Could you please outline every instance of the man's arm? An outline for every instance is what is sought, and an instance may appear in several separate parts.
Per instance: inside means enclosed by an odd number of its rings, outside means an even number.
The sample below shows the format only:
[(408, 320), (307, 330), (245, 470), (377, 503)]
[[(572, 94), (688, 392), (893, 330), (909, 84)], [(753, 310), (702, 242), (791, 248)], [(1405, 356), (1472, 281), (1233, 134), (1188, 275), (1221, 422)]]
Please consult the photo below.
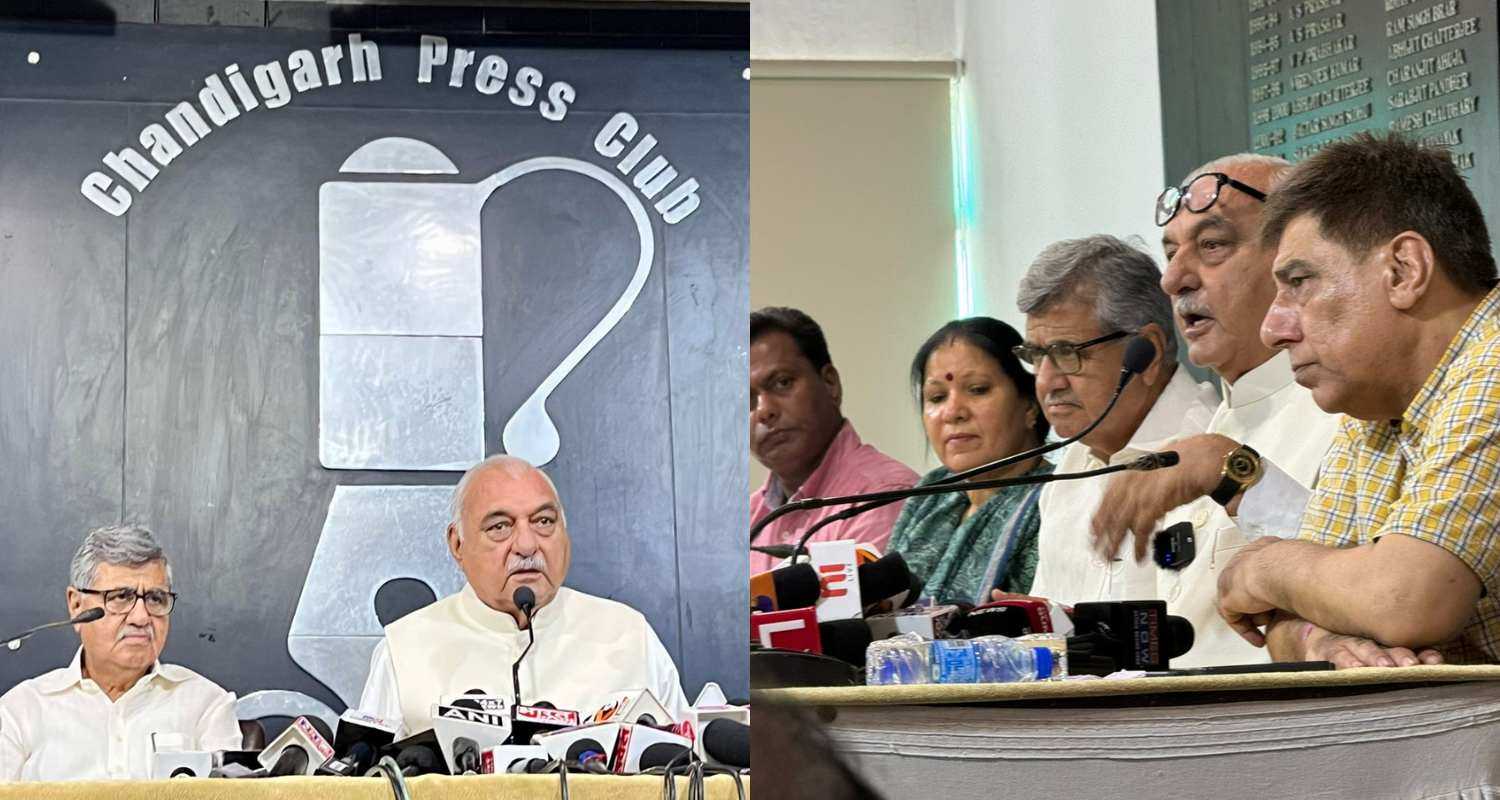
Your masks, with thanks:
[(674, 720), (680, 720), (691, 705), (682, 688), (678, 671), (670, 655), (649, 623), (643, 620), (645, 631), (644, 656), (647, 663), (647, 670), (652, 679), (651, 691), (667, 711), (672, 715)]
[(198, 723), (194, 736), (198, 750), (242, 750), (244, 743), (235, 708), (236, 698), (234, 694), (213, 686), (218, 695), (209, 705)]
[(1173, 467), (1145, 472), (1123, 472), (1110, 478), (1091, 523), (1095, 551), (1105, 560), (1116, 557), (1126, 537), (1134, 534), (1134, 556), (1137, 562), (1143, 560), (1149, 548), (1151, 539), (1167, 512), (1211, 493), (1220, 481), (1224, 456), (1239, 446), (1238, 442), (1218, 434), (1200, 434), (1178, 440), (1163, 448), (1179, 453), (1179, 463)]
[(1406, 647), (1383, 647), (1379, 643), (1366, 638), (1333, 633), (1295, 616), (1278, 613), (1267, 627), (1266, 642), (1274, 661), (1330, 661), (1339, 669), (1363, 666), (1380, 666), (1385, 667), (1441, 664), (1444, 660), (1439, 652), (1429, 648), (1416, 652)]
[(29, 754), (21, 724), (8, 701), (15, 699), (8, 695), (0, 699), (0, 782), (17, 781), (21, 779), (23, 766)]
[(1251, 616), (1279, 609), (1316, 624), (1321, 629), (1363, 637), (1391, 646), (1418, 648), (1454, 639), (1471, 617), (1481, 592), (1481, 582), (1467, 564), (1441, 546), (1400, 534), (1389, 534), (1372, 543), (1339, 549), (1299, 540), (1267, 540), (1266, 546), (1245, 548), (1219, 575), (1219, 610), (1228, 623), (1254, 644), (1259, 636)]
[(359, 701), (359, 710), (376, 716), (397, 726), (397, 739), (404, 738), (408, 733), (404, 721), (394, 667), (389, 651), (388, 639), (382, 638), (372, 653), (368, 676)]

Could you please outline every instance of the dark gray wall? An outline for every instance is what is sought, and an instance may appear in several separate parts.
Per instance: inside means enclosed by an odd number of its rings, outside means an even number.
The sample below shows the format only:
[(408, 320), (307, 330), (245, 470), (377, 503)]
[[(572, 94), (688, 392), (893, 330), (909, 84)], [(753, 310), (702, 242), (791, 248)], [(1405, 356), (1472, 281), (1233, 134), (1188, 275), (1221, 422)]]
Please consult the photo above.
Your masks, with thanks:
[[(678, 169), (700, 180), (702, 207), (677, 226), (651, 214), (658, 248), (654, 269), (633, 309), (553, 394), (549, 407), (563, 437), (562, 451), (549, 468), (567, 505), (575, 557), (568, 584), (642, 609), (676, 659), (690, 696), (708, 679), (745, 693), (745, 405), (748, 209), (748, 90), (743, 52), (529, 48), (449, 34), (450, 45), (479, 47), (573, 84), (578, 96), (562, 123), (472, 90), (416, 83), (416, 33), (365, 33), (381, 47), (383, 80), (311, 90), (281, 109), (251, 111), (203, 139), (167, 166), (123, 218), (107, 215), (78, 193), (84, 176), (178, 100), (195, 98), (204, 76), (343, 41), (346, 33), (124, 24), (89, 29), (60, 23), (0, 22), (0, 52), (41, 54), (35, 67), (12, 58), (0, 72), (0, 498), (0, 586), (7, 591), (0, 634), (60, 616), (69, 558), (87, 527), (126, 520), (151, 524), (167, 546), (182, 596), (165, 658), (195, 668), (242, 695), (258, 689), (294, 689), (343, 707), (287, 655), (286, 635), (334, 487), (340, 483), (453, 483), (456, 474), (326, 471), (318, 462), (318, 188), (356, 147), (379, 136), (412, 136), (437, 145), (471, 181), (533, 155), (562, 155), (612, 166), (591, 147), (595, 130), (617, 110), (632, 112)], [(624, 207), (596, 183), (562, 176), (520, 179), (484, 206), (486, 442), (496, 453), (504, 420), (623, 289), (635, 255), (600, 243), (635, 241)], [(77, 637), (53, 631), (0, 658), (0, 689), (67, 661)]]
[(1190, 170), (1218, 156), (1249, 150), (1248, 74), (1245, 56), (1247, 31), (1245, 0), (1156, 0), (1165, 174), (1164, 186), (1181, 180)]

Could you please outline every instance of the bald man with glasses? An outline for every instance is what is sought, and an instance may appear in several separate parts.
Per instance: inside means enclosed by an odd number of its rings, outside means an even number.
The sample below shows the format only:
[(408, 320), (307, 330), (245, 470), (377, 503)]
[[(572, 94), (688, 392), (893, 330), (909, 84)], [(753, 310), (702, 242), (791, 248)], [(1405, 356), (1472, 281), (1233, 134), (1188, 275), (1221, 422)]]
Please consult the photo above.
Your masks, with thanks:
[(91, 530), (73, 558), (66, 597), (70, 618), (97, 607), (106, 613), (97, 621), (75, 626), (82, 644), (70, 665), (22, 682), (0, 697), (0, 781), (150, 778), (155, 750), (238, 750), (243, 742), (235, 712), (235, 696), (190, 669), (160, 662), (176, 597), (166, 556), (148, 529), (137, 526), (112, 526)]

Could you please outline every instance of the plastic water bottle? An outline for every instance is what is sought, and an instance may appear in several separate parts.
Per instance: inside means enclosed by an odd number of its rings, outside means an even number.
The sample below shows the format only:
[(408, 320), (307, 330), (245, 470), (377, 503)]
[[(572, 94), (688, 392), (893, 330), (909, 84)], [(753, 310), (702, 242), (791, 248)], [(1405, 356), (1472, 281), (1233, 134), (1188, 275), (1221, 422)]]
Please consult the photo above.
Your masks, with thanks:
[(930, 683), (1002, 683), (1044, 680), (1051, 677), (1053, 672), (1052, 651), (1046, 647), (1030, 647), (1003, 636), (984, 636), (969, 640), (935, 640), (929, 643), (929, 661)]
[(866, 685), (896, 685), (925, 684), (930, 682), (929, 655), (929, 642), (916, 634), (908, 633), (873, 642), (866, 649)]

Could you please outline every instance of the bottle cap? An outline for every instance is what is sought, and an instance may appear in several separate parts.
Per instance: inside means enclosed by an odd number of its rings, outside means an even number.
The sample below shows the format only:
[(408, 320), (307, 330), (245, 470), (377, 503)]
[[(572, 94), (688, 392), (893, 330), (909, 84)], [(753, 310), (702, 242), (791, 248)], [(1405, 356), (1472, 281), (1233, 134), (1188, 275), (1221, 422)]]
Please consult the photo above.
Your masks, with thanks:
[(1037, 672), (1037, 680), (1046, 680), (1051, 677), (1053, 670), (1053, 654), (1051, 649), (1047, 647), (1032, 647), (1034, 653)]

